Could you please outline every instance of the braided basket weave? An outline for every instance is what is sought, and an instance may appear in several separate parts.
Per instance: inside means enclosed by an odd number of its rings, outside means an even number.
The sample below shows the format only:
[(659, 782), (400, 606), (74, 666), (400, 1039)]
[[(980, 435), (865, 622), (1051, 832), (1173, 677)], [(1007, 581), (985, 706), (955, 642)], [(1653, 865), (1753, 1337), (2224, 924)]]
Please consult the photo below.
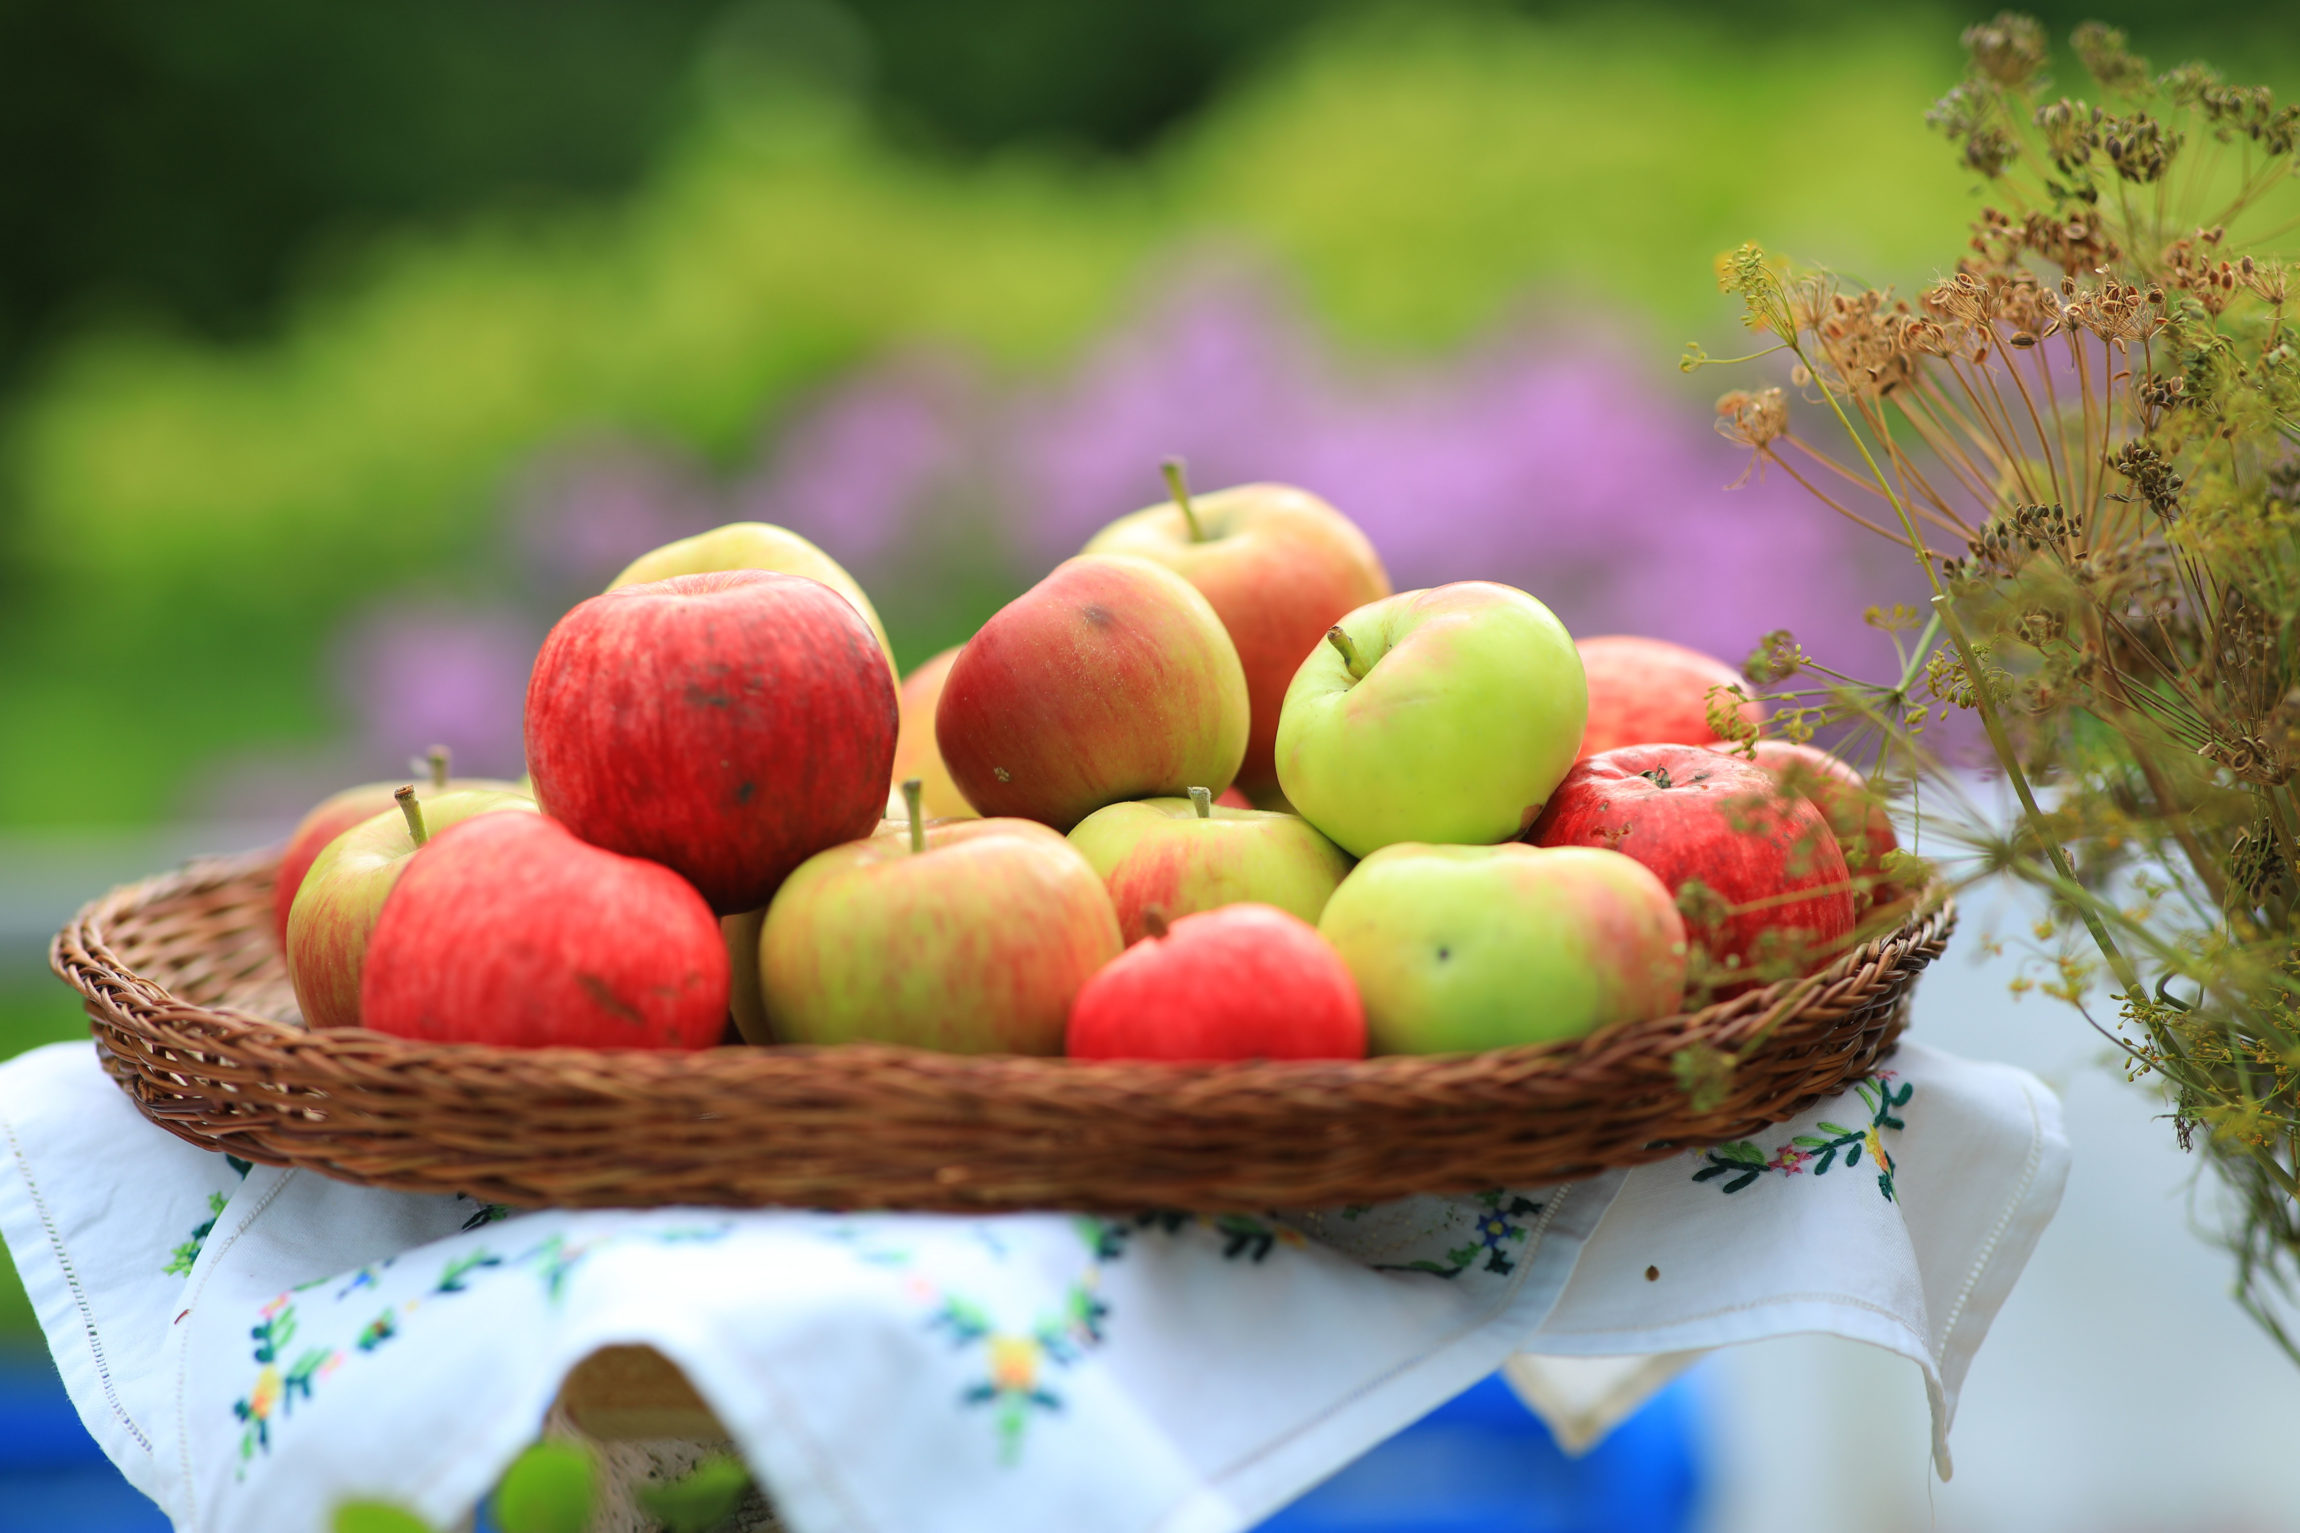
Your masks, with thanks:
[[(1584, 1039), (1465, 1055), (1185, 1065), (964, 1056), (892, 1047), (720, 1048), (694, 1053), (434, 1045), (361, 1030), (314, 1031), (286, 1021), (294, 1006), (269, 921), (277, 851), (201, 863), (114, 891), (86, 907), (53, 943), (51, 964), (82, 995), (106, 1067), (147, 1117), (190, 1142), (262, 1164), (299, 1166), (355, 1183), (526, 1206), (787, 1205), (823, 1208), (1182, 1210), (1209, 1212), (1324, 1206), (1569, 1179), (1751, 1134), (1862, 1078), (1898, 1038), (1916, 976), (1943, 948), (1955, 917), (1946, 901), (1920, 901), (1903, 926), (1854, 950), (1818, 978), (1749, 993), (1699, 1012), (1609, 1029)], [(1672, 1061), (1682, 1047), (1703, 1043), (1740, 1057), (1718, 1100), (1697, 1111)]]

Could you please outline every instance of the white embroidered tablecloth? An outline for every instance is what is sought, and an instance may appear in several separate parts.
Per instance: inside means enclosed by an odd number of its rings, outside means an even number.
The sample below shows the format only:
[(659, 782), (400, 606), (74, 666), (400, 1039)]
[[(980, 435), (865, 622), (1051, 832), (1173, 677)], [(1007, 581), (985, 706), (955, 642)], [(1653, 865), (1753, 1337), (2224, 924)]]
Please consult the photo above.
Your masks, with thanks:
[(385, 1193), (228, 1161), (148, 1125), (102, 1073), (90, 1044), (58, 1044), (0, 1065), (0, 1225), (77, 1409), (109, 1456), (185, 1530), (320, 1530), (342, 1499), (380, 1496), (444, 1525), (463, 1515), (537, 1431), (568, 1369), (603, 1345), (647, 1343), (677, 1363), (712, 1407), (798, 1533), (1227, 1532), (1250, 1525), (1499, 1366), (1569, 1444), (1591, 1442), (1703, 1348), (1803, 1330), (1839, 1333), (1910, 1356), (1928, 1380), (1939, 1465), (1964, 1369), (2057, 1203), (2068, 1160), (2054, 1098), (2026, 1073), (1905, 1045), (1876, 1078), (1759, 1138), (1569, 1185), (1299, 1214), (978, 1217), (679, 1210), (506, 1214), (463, 1199)]

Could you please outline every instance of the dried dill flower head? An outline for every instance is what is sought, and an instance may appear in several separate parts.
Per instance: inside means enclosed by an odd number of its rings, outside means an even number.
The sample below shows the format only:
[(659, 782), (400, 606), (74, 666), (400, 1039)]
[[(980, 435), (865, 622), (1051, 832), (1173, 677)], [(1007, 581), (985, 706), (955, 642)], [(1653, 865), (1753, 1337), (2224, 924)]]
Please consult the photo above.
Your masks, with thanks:
[[(2049, 893), (2060, 930), (2081, 934), (2045, 990), (2084, 1007), (2104, 988), (2131, 1074), (2162, 1083), (2184, 1134), (2238, 1196), (2239, 1293), (2300, 1362), (2300, 359), (2286, 250), (2300, 224), (2300, 107), (2195, 63), (2156, 76), (2116, 29), (2089, 22), (2070, 41), (2103, 99), (2045, 98), (2046, 37), (2035, 21), (2009, 12), (1964, 32), (1969, 71), (1927, 114), (1990, 185), (1961, 255), (1913, 300), (1784, 263), (1749, 244), (1720, 259), (1720, 279), (1782, 356), (1790, 388), (1741, 388), (1717, 401), (1717, 430), (1806, 487), (1818, 503), (1899, 543), (1922, 572), (1933, 599), (1922, 631), (1884, 624), (1902, 658), (1898, 677), (1860, 684), (1776, 634), (1758, 647), (1746, 674), (1774, 694), (1776, 728), (1836, 725), (1900, 774), (1925, 777), (1934, 804), (1958, 789), (1923, 733), (1946, 713), (1974, 715), (2021, 810), (2011, 830), (1973, 818), (1961, 829), (1974, 871), (2023, 877)], [(1832, 452), (1790, 419), (1816, 411), (1846, 447)]]

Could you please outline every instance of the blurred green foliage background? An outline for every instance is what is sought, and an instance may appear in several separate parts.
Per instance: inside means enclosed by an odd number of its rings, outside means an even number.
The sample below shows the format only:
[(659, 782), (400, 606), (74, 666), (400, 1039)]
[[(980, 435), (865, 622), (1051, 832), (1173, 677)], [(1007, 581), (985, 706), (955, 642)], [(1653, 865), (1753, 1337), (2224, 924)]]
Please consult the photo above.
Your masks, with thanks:
[[(902, 346), (945, 341), (1016, 377), (1060, 366), (1193, 250), (1242, 248), (1287, 274), (1318, 321), (1357, 355), (1442, 355), (1514, 316), (1609, 311), (1646, 336), (1660, 370), (1687, 336), (1729, 341), (1734, 319), (1708, 277), (1714, 253), (1749, 237), (1880, 280), (1921, 281), (1955, 257), (1976, 190), (1921, 113), (1959, 72), (1958, 11), (1794, 2), (1763, 8), (1185, 1), (1100, 6), (1048, 0), (403, 0), (389, 7), (316, 6), (283, 0), (0, 0), (0, 831), (154, 823), (193, 812), (186, 786), (239, 752), (326, 742), (345, 722), (324, 652), (347, 614), (388, 589), (479, 590), (500, 577), (505, 486), (536, 453), (581, 434), (624, 433), (728, 465), (827, 380)], [(2289, 78), (2295, 43), (2273, 7), (2216, 2), (2106, 13), (2162, 64), (2202, 51), (2271, 81)], [(23, 955), (0, 955), (0, 1055), (79, 1030), (69, 997)], [(886, 613), (906, 665), (954, 639), (1005, 593), (987, 588), (918, 619)], [(2094, 7), (2037, 7), (2060, 36)]]

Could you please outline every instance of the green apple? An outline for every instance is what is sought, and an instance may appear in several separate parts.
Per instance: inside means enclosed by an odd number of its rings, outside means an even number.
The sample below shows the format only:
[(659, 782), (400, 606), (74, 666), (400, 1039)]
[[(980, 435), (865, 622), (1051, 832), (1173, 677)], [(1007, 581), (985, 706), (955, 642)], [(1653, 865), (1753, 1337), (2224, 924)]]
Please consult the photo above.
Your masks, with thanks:
[(836, 591), (862, 616), (894, 670), (892, 648), (874, 606), (853, 577), (811, 541), (782, 527), (760, 522), (737, 522), (667, 544), (639, 557), (611, 582), (608, 590), (682, 575), (756, 569), (812, 578)]
[(1395, 595), (1350, 612), (1302, 664), (1288, 689), (1276, 737), (1277, 778), (1292, 807), (1347, 851), (1361, 857), (1397, 841), (1491, 845), (1525, 832), (1574, 762), (1584, 727), (1588, 694), (1571, 635), (1540, 601), (1513, 587), (1473, 580)]
[(1108, 805), (1072, 828), (1068, 838), (1104, 880), (1129, 945), (1146, 936), (1145, 913), (1155, 906), (1167, 921), (1227, 904), (1252, 902), (1276, 906), (1314, 925), (1353, 860), (1298, 815), (1216, 805), (1206, 788), (1192, 788), (1189, 798), (1159, 798)]
[(1089, 977), (1123, 949), (1110, 897), (1092, 867), (1060, 834), (1037, 822), (1005, 818), (928, 822), (918, 815), (918, 781), (904, 784), (912, 818), (903, 836), (877, 835), (820, 852), (792, 873), (769, 904), (757, 946), (760, 988), (767, 1027), (778, 1042), (813, 1044), (872, 1041), (967, 1053), (1060, 1054), (1071, 1004)]
[(1399, 843), (1374, 852), (1355, 867), (1327, 904), (1318, 929), (1339, 951), (1361, 990), (1372, 1053), (1451, 1053), (1575, 1038), (1606, 1025), (1672, 1014), (1682, 1003), (1687, 964), (1685, 928), (1668, 889), (1651, 871), (1627, 856), (1597, 848), (1540, 848), (1512, 842), (1494, 847)]
[(539, 812), (531, 797), (509, 790), (452, 791), (417, 801), (412, 787), (402, 787), (394, 807), (357, 824), (328, 844), (313, 862), (290, 907), (285, 948), (286, 965), (307, 1027), (357, 1026), (360, 1020), (361, 979), (367, 947), (383, 905), (409, 860), (431, 834), (482, 814), (499, 811)]

